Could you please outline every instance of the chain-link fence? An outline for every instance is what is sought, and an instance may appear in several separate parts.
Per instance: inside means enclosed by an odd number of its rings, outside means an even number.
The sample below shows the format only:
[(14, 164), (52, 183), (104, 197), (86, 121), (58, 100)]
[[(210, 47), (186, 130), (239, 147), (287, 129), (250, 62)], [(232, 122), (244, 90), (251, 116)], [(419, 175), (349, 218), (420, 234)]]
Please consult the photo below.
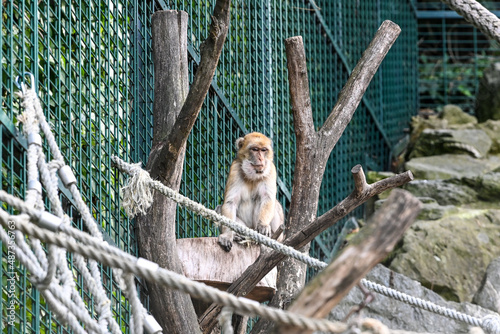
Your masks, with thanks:
[[(484, 70), (493, 62), (498, 60), (500, 56), (500, 45), (496, 42), (487, 38), (483, 33), (474, 27), (459, 15), (444, 4), (436, 0), (419, 0), (417, 4), (419, 48), (419, 85), (420, 107), (438, 109), (447, 104), (457, 104), (465, 111), (470, 113), (474, 112), (475, 100), (480, 80)], [(481, 1), (482, 5), (500, 17), (500, 1)]]
[[(212, 208), (221, 203), (227, 172), (234, 155), (233, 142), (248, 131), (261, 131), (273, 139), (279, 178), (279, 198), (286, 208), (290, 198), (294, 164), (294, 133), (287, 79), (284, 39), (301, 34), (305, 43), (315, 124), (320, 126), (331, 110), (349, 74), (383, 20), (390, 19), (401, 26), (402, 33), (378, 71), (353, 119), (332, 154), (325, 173), (319, 207), (319, 215), (341, 201), (353, 189), (350, 168), (359, 162), (367, 169), (381, 170), (388, 167), (392, 150), (402, 137), (417, 106), (417, 22), (413, 2), (408, 0), (330, 0), (250, 1), (237, 0), (232, 2), (231, 23), (227, 39), (210, 91), (188, 142), (181, 193)], [(146, 162), (151, 144), (152, 129), (153, 73), (151, 50), (150, 16), (154, 11), (169, 8), (186, 10), (189, 15), (188, 44), (191, 79), (199, 60), (199, 47), (208, 30), (214, 1), (76, 0), (6, 0), (0, 8), (2, 19), (2, 86), (0, 119), (2, 172), (0, 176), (2, 189), (22, 198), (25, 192), (25, 141), (16, 129), (20, 112), (14, 81), (16, 77), (26, 71), (33, 73), (45, 112), (63, 152), (79, 181), (78, 185), (109, 242), (133, 254), (137, 254), (134, 226), (120, 208), (119, 188), (125, 180), (111, 167), (110, 156), (118, 155), (127, 160)], [(12, 297), (6, 291), (5, 281), (8, 276), (3, 245), (1, 313), (5, 316), (10, 299), (15, 298), (15, 327), (2, 323), (4, 333), (65, 333), (29, 280), (29, 274), (21, 265), (15, 270), (16, 290)], [(209, 223), (185, 210), (178, 209), (178, 237), (215, 236), (218, 232)], [(104, 283), (124, 332), (128, 332), (129, 310), (108, 268), (102, 267)], [(312, 254), (323, 259), (329, 257), (341, 224), (316, 238), (311, 247)], [(69, 195), (61, 188), (61, 198), (76, 227), (83, 228)], [(75, 271), (76, 282), (92, 313), (93, 300), (88, 296), (79, 273)], [(363, 216), (361, 208), (352, 215)], [(147, 291), (141, 289), (146, 303)], [(138, 281), (139, 288), (145, 289), (145, 285)], [(5, 210), (13, 210), (2, 203)]]

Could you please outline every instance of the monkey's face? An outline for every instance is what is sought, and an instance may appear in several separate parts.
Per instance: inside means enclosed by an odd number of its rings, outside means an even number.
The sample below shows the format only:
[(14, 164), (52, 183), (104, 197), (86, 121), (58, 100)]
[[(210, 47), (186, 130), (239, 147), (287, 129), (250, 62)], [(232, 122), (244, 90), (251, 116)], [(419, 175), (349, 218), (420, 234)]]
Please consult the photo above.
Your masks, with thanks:
[(262, 179), (268, 176), (270, 171), (270, 162), (266, 159), (261, 160), (258, 153), (254, 153), (256, 154), (251, 154), (249, 159), (242, 160), (242, 170), (246, 179), (254, 181)]
[(242, 170), (246, 178), (252, 180), (258, 180), (267, 176), (270, 171), (273, 158), (273, 152), (271, 146), (271, 140), (263, 134), (257, 133), (251, 133), (240, 140), (237, 144), (239, 148), (238, 153), (242, 166)]

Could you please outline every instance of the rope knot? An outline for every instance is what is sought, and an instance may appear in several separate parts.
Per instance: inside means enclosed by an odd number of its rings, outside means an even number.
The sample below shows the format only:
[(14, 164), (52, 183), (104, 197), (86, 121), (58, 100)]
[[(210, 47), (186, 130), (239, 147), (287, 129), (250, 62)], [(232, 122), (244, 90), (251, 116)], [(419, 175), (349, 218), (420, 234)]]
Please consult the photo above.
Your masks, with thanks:
[(150, 178), (149, 173), (141, 168), (141, 163), (131, 165), (130, 171), (132, 176), (128, 179), (127, 184), (122, 188), (123, 200), (122, 205), (129, 217), (133, 219), (138, 213), (145, 214), (147, 209), (153, 204), (153, 193), (149, 183)]
[(57, 160), (56, 159), (52, 160), (47, 163), (48, 169), (52, 172), (54, 172), (58, 170), (62, 167), (65, 166), (65, 162), (61, 160)]
[(500, 316), (498, 315), (487, 315), (482, 318), (482, 323), (481, 327), (485, 330), (490, 334), (500, 334)]

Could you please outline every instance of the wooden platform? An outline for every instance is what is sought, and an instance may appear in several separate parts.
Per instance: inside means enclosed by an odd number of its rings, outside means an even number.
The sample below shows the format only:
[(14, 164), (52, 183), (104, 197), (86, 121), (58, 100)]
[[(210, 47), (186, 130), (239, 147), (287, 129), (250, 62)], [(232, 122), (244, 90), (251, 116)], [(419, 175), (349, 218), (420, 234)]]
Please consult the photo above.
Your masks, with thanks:
[[(189, 278), (217, 288), (221, 290), (225, 290), (256, 260), (260, 253), (260, 246), (253, 244), (249, 246), (244, 245), (234, 244), (231, 252), (226, 252), (218, 245), (216, 237), (207, 237), (203, 238), (178, 239), (177, 244), (178, 252), (182, 265), (185, 276)], [(277, 269), (275, 267), (269, 274), (264, 277), (250, 293), (244, 297), (261, 302), (270, 300), (276, 290)]]

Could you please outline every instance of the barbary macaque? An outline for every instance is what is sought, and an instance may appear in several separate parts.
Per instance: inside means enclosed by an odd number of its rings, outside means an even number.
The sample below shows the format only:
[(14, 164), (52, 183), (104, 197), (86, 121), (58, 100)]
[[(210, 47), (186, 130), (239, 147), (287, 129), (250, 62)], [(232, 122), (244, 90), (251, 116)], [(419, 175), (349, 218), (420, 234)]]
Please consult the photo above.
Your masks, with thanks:
[[(275, 232), (284, 221), (283, 208), (276, 198), (277, 192), (277, 179), (276, 168), (273, 162), (272, 140), (260, 133), (254, 132), (236, 140), (237, 156), (231, 165), (224, 195), (224, 202), (221, 208), (222, 215), (255, 230), (263, 235), (270, 236)], [(222, 227), (222, 232), (217, 240), (225, 251), (231, 251), (233, 241), (241, 241), (242, 237), (226, 227)]]

